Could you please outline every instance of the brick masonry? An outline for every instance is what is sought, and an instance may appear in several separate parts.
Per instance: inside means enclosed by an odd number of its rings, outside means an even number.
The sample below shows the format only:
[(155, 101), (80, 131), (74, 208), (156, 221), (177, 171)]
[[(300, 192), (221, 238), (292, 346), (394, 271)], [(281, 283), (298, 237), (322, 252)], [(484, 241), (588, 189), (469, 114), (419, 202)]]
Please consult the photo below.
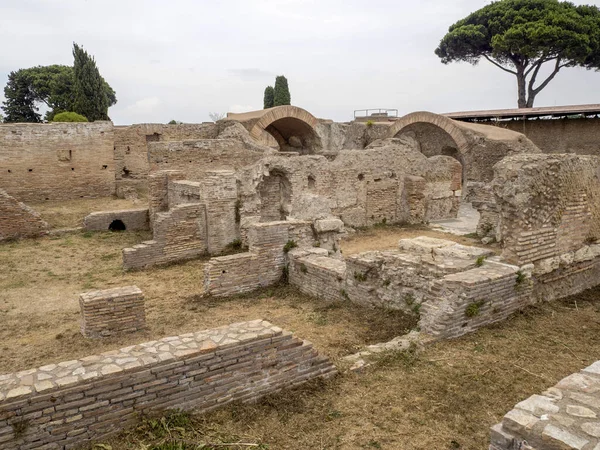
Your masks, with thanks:
[(501, 422), (491, 428), (491, 442), (489, 450), (512, 450), (516, 449), (529, 450), (597, 450), (600, 446), (600, 360), (579, 372), (562, 379), (559, 383), (545, 391), (542, 395), (534, 395), (519, 403), (503, 417)]
[(114, 195), (115, 191), (114, 135), (112, 122), (92, 122), (94, 123), (0, 124), (0, 188), (21, 201), (65, 200), (84, 197), (89, 198)]
[(36, 237), (44, 235), (48, 233), (48, 224), (42, 219), (38, 213), (0, 189), (0, 241), (29, 237)]
[(97, 231), (105, 231), (109, 230), (114, 221), (121, 221), (127, 231), (149, 230), (149, 215), (148, 208), (142, 208), (140, 209), (93, 212), (84, 218), (84, 227), (86, 230)]
[[(312, 345), (265, 321), (256, 320), (193, 333), (170, 337), (92, 356), (15, 373), (0, 375), (0, 450), (29, 449), (72, 448), (104, 438), (134, 424), (140, 415), (154, 413), (171, 408), (206, 412), (234, 401), (251, 402), (267, 394), (295, 386), (315, 378), (329, 378), (336, 373), (335, 367), (324, 357), (319, 356)], [(14, 430), (21, 428), (18, 424), (26, 424), (22, 433), (17, 437)]]
[(314, 238), (310, 222), (292, 220), (253, 224), (248, 231), (249, 252), (212, 258), (204, 267), (205, 293), (214, 296), (227, 296), (247, 292), (276, 283), (282, 278), (284, 268), (286, 264), (286, 255), (284, 248), (288, 242), (292, 241), (299, 246), (312, 245)]
[(145, 312), (144, 297), (142, 292), (137, 286), (128, 286), (103, 290), (82, 293), (79, 298), (81, 314), (81, 331), (84, 336), (92, 338), (103, 337), (119, 333), (140, 331), (145, 328)]

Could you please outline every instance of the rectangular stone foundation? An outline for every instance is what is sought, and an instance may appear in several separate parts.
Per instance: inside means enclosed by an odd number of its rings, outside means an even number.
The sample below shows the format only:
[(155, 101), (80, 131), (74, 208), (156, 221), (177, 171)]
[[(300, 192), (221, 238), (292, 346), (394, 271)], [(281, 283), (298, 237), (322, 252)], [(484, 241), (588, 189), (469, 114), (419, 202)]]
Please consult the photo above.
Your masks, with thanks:
[(145, 328), (145, 316), (144, 297), (142, 292), (136, 285), (105, 290), (88, 292), (80, 295), (81, 323), (81, 331), (84, 336), (94, 338), (108, 336), (122, 332), (134, 332)]
[(270, 393), (295, 386), (315, 378), (329, 378), (337, 372), (326, 357), (321, 357), (309, 342), (303, 341), (265, 321), (256, 320), (193, 333), (170, 337), (84, 358), (0, 376), (0, 450), (25, 449), (54, 449), (71, 448), (106, 438), (137, 422), (140, 415), (175, 408), (205, 412), (235, 401), (250, 402)]

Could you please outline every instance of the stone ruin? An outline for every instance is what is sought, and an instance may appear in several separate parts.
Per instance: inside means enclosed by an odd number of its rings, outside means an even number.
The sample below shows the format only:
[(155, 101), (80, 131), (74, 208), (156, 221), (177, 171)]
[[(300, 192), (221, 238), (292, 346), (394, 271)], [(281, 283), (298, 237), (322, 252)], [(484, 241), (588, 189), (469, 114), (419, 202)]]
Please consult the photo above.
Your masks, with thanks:
[[(16, 220), (25, 224), (22, 235), (39, 235), (48, 227), (16, 199), (68, 198), (72, 191), (79, 197), (108, 192), (124, 196), (147, 190), (148, 209), (94, 213), (84, 220), (89, 230), (109, 229), (117, 220), (126, 229), (151, 229), (153, 239), (123, 250), (123, 268), (139, 269), (206, 256), (203, 287), (206, 295), (229, 296), (271, 285), (283, 278), (303, 292), (328, 302), (351, 302), (419, 314), (420, 335), (430, 339), (453, 338), (501, 320), (525, 306), (574, 294), (597, 284), (600, 267), (600, 156), (544, 154), (522, 134), (485, 125), (461, 123), (428, 112), (416, 112), (391, 122), (339, 124), (318, 119), (300, 108), (288, 106), (236, 115), (215, 124), (176, 126), (141, 125), (114, 128), (105, 123), (28, 129), (24, 126), (0, 126), (0, 136), (9, 136), (23, 148), (50, 132), (61, 131), (66, 137), (59, 149), (53, 145), (42, 162), (50, 175), (38, 180), (31, 176), (22, 184), (14, 175), (37, 160), (6, 159), (6, 151), (0, 151), (0, 167), (12, 176), (0, 181), (3, 218), (0, 222), (0, 236), (20, 237), (4, 231)], [(456, 219), (464, 204), (472, 204), (480, 215), (476, 231), (485, 242), (498, 241), (502, 254), (497, 255), (485, 247), (459, 245), (451, 241), (424, 237), (401, 240), (395, 249), (365, 252), (347, 257), (340, 252), (340, 241), (351, 229), (389, 223), (425, 224), (442, 219)], [(587, 432), (585, 445), (576, 420), (541, 426), (536, 412), (538, 401), (563, 411), (554, 398), (524, 402), (494, 430), (492, 449), (524, 448), (530, 440), (538, 449), (561, 445), (549, 440), (571, 433), (581, 445), (563, 448), (592, 448), (594, 433)], [(0, 395), (29, 401), (41, 379), (12, 375)], [(298, 361), (298, 377), (283, 382), (288, 385), (333, 371), (320, 360), (307, 366)], [(165, 362), (172, 356), (186, 358), (185, 344), (204, 346), (193, 336), (171, 338), (180, 345), (173, 350), (165, 340)], [(142, 353), (123, 357), (134, 365), (98, 367), (102, 375), (136, 368)], [(48, 390), (85, 379), (65, 371), (56, 374), (56, 384), (46, 385)], [(81, 142), (95, 143), (98, 153), (85, 164)], [(232, 334), (254, 340), (256, 324)], [(526, 418), (522, 429), (511, 419), (528, 411), (537, 418)], [(147, 379), (139, 396), (154, 394)], [(80, 362), (69, 362), (64, 367), (80, 371)], [(0, 423), (0, 442), (9, 425)], [(167, 402), (182, 402), (175, 391)], [(11, 414), (18, 416), (24, 412), (16, 405)], [(79, 174), (94, 171), (87, 181)], [(55, 175), (61, 178), (59, 186), (52, 183)], [(239, 253), (222, 255), (233, 248)]]

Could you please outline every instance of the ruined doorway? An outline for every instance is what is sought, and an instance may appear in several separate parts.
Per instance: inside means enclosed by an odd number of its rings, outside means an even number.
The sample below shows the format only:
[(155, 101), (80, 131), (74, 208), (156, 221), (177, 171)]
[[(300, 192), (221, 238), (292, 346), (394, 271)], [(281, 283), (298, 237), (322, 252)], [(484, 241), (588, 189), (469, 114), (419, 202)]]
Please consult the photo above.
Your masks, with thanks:
[(285, 220), (290, 211), (290, 204), (291, 188), (289, 180), (284, 173), (277, 171), (271, 171), (269, 175), (264, 177), (258, 188), (261, 203), (260, 212), (260, 222), (265, 222)]

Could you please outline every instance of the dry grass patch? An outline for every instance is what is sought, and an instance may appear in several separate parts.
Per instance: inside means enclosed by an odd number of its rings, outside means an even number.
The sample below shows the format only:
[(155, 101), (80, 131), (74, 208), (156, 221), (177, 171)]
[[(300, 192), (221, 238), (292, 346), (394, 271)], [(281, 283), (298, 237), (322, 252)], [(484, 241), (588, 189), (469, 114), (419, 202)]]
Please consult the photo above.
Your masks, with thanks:
[(45, 221), (54, 229), (79, 227), (83, 225), (83, 219), (92, 212), (101, 211), (132, 209), (147, 207), (147, 201), (143, 199), (137, 200), (119, 199), (115, 197), (101, 197), (103, 198), (85, 199), (79, 199), (59, 201), (49, 201), (28, 203), (29, 206), (40, 214)]
[[(299, 389), (268, 397), (253, 405), (231, 405), (222, 410), (202, 416), (190, 416), (190, 425), (174, 431), (170, 440), (188, 442), (184, 449), (209, 448), (236, 449), (249, 447), (230, 445), (198, 447), (198, 444), (251, 443), (270, 449), (437, 449), (485, 449), (489, 444), (488, 428), (495, 423), (518, 402), (553, 385), (562, 378), (600, 358), (600, 316), (598, 300), (600, 289), (561, 302), (531, 308), (502, 323), (458, 339), (438, 343), (415, 357), (399, 354), (387, 354), (380, 364), (360, 375), (344, 374), (331, 381), (310, 383)], [(159, 445), (166, 439), (154, 436), (146, 421), (138, 428), (124, 433), (110, 443), (114, 449), (178, 448)]]
[[(67, 236), (19, 241), (0, 245), (0, 346), (0, 372), (9, 372), (80, 357), (162, 337), (211, 328), (231, 323), (262, 318), (315, 343), (317, 348), (334, 358), (356, 351), (366, 344), (390, 339), (415, 326), (415, 319), (398, 312), (357, 307), (349, 304), (328, 304), (308, 297), (288, 287), (270, 288), (240, 297), (224, 299), (202, 297), (204, 259), (142, 271), (126, 272), (122, 270), (121, 249), (150, 238), (150, 234), (143, 232), (85, 232)], [(85, 291), (136, 284), (145, 294), (148, 330), (141, 332), (98, 340), (85, 339), (79, 332), (79, 294)]]
[[(478, 246), (483, 246), (479, 239), (433, 230), (426, 226), (421, 226), (381, 225), (362, 230), (359, 230), (352, 234), (342, 241), (341, 245), (341, 249), (344, 255), (351, 255), (367, 251), (397, 249), (399, 239), (413, 238), (423, 236), (449, 240), (465, 245)], [(497, 252), (500, 247), (496, 244), (488, 247)]]

